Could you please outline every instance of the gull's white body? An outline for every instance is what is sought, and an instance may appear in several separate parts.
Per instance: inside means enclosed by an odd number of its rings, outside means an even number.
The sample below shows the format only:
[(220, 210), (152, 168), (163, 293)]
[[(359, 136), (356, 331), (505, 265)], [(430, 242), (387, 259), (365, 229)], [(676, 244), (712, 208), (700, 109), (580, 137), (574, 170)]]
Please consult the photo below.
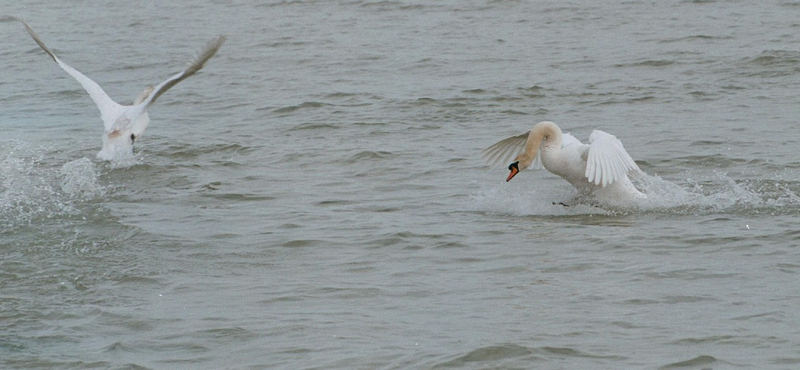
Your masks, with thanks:
[(147, 111), (148, 107), (162, 94), (179, 82), (203, 68), (205, 62), (213, 56), (225, 40), (224, 36), (211, 41), (206, 46), (188, 66), (185, 70), (174, 75), (165, 81), (155, 86), (148, 86), (136, 99), (133, 105), (128, 106), (119, 104), (110, 98), (98, 84), (62, 61), (49, 49), (27, 23), (18, 18), (10, 17), (23, 23), (27, 31), (34, 40), (60, 67), (78, 81), (89, 94), (99, 109), (104, 125), (103, 146), (97, 157), (103, 160), (119, 160), (128, 158), (133, 155), (133, 144), (144, 132), (149, 122)]
[(602, 131), (596, 130), (590, 135), (589, 144), (584, 144), (568, 133), (563, 133), (559, 127), (551, 122), (540, 122), (530, 131), (523, 134), (505, 139), (487, 148), (483, 153), (484, 159), (491, 167), (495, 167), (518, 161), (519, 171), (532, 167), (538, 169), (543, 167), (550, 172), (562, 177), (580, 191), (591, 193), (604, 199), (623, 200), (645, 199), (646, 195), (635, 188), (628, 177), (630, 173), (642, 172), (616, 137)]

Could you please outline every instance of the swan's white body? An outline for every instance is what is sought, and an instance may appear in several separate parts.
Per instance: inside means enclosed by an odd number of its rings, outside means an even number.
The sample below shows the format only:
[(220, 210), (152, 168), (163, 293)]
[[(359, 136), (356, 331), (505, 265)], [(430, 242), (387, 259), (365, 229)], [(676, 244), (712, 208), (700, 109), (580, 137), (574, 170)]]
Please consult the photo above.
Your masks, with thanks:
[(97, 157), (103, 160), (119, 160), (128, 158), (133, 155), (133, 144), (143, 133), (149, 123), (148, 108), (159, 96), (176, 84), (203, 68), (205, 62), (213, 56), (225, 40), (224, 36), (211, 40), (185, 70), (174, 75), (165, 81), (155, 86), (148, 86), (136, 99), (133, 105), (127, 106), (119, 104), (110, 98), (98, 84), (62, 61), (49, 49), (27, 23), (18, 18), (10, 17), (23, 23), (27, 31), (34, 40), (60, 67), (78, 81), (89, 94), (99, 109), (104, 125), (103, 146)]
[(645, 199), (646, 195), (635, 188), (628, 177), (630, 173), (642, 172), (616, 137), (602, 131), (594, 130), (589, 139), (589, 144), (584, 144), (568, 133), (563, 133), (557, 125), (551, 122), (540, 122), (529, 132), (502, 140), (483, 151), (483, 158), (490, 167), (497, 167), (512, 162), (509, 168), (511, 172), (507, 180), (511, 180), (517, 173), (530, 167), (534, 169), (544, 168), (566, 180), (581, 192), (591, 193), (606, 199), (625, 200)]

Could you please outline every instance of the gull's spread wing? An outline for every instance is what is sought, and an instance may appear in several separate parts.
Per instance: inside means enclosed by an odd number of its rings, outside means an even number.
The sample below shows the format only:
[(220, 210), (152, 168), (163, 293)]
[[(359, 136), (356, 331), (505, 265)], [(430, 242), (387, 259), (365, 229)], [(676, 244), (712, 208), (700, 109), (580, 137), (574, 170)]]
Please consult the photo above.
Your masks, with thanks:
[[(64, 70), (79, 82), (88, 93), (99, 109), (105, 125), (110, 126), (118, 113), (122, 106), (111, 99), (98, 84), (70, 66), (60, 60), (44, 43), (28, 24), (20, 18), (14, 18), (23, 24), (26, 30), (36, 43)], [(107, 130), (111, 127), (106, 127)]]
[(176, 74), (165, 81), (157, 85), (154, 90), (150, 95), (143, 103), (144, 105), (142, 109), (145, 109), (155, 102), (157, 98), (181, 81), (191, 76), (203, 68), (205, 63), (212, 58), (227, 38), (225, 36), (221, 36), (208, 42), (207, 44), (184, 71)]

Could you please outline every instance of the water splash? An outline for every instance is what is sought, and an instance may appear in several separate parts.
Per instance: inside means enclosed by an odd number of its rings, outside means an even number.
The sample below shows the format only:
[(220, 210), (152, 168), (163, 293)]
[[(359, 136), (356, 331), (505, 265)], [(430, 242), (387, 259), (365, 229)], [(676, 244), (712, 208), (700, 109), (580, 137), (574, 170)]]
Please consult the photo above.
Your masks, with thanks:
[(647, 199), (621, 204), (611, 204), (588, 195), (579, 195), (569, 186), (554, 187), (550, 184), (523, 184), (515, 186), (501, 185), (483, 188), (472, 196), (471, 211), (524, 216), (530, 215), (547, 216), (595, 214), (614, 214), (638, 212), (648, 212), (682, 214), (706, 214), (722, 212), (737, 213), (768, 213), (773, 214), (800, 213), (800, 181), (785, 180), (781, 178), (765, 179), (735, 180), (724, 173), (714, 172), (696, 179), (688, 178), (684, 181), (676, 182), (663, 179), (656, 175), (644, 174), (632, 179), (635, 186), (647, 195)]
[(663, 179), (657, 176), (646, 175), (636, 180), (636, 185), (644, 189), (648, 196), (648, 200), (639, 205), (642, 210), (685, 214), (694, 213), (711, 213), (724, 212), (743, 213), (762, 212), (777, 213), (796, 212), (800, 211), (800, 197), (797, 193), (800, 189), (800, 183), (776, 178), (769, 179), (739, 180), (730, 177), (725, 173), (713, 172), (696, 179), (688, 178), (682, 182), (674, 183)]
[(500, 185), (483, 187), (475, 194), (471, 195), (472, 203), (468, 207), (468, 211), (483, 212), (495, 214), (508, 214), (516, 216), (560, 216), (582, 214), (608, 214), (608, 210), (595, 206), (586, 199), (576, 196), (575, 190), (567, 183), (563, 186), (553, 186), (549, 183), (535, 185), (519, 183), (515, 184), (505, 183)]
[(127, 168), (133, 167), (144, 163), (144, 152), (139, 151), (129, 155), (121, 156), (113, 158), (109, 161), (110, 168), (114, 169)]
[(103, 194), (105, 190), (98, 182), (98, 177), (93, 162), (87, 158), (82, 158), (64, 164), (61, 168), (61, 176), (63, 177), (61, 187), (65, 195), (79, 199), (90, 199), (95, 198)]
[(105, 191), (98, 181), (97, 173), (92, 162), (85, 158), (69, 162), (58, 168), (49, 164), (45, 157), (48, 150), (43, 148), (34, 148), (25, 142), (15, 141), (4, 144), (0, 150), (0, 230), (6, 231), (22, 225), (29, 225), (38, 221), (63, 216), (75, 215), (80, 213), (79, 207), (83, 202), (103, 195)]

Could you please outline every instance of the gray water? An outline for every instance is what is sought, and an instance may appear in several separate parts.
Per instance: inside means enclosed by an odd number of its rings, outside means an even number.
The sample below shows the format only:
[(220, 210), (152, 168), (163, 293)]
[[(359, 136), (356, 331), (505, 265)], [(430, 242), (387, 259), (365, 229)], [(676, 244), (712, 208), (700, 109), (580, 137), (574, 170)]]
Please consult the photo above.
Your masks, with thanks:
[[(229, 40), (200, 73), (171, 89), (150, 109), (151, 125), (137, 143), (135, 161), (121, 165), (97, 161), (102, 126), (97, 109), (78, 83), (51, 61), (16, 22), (1, 22), (0, 126), (0, 369), (795, 369), (800, 367), (800, 172), (798, 118), (800, 114), (800, 3), (789, 1), (636, 1), (602, 4), (554, 1), (409, 1), (273, 1), (253, 6), (248, 1), (32, 2), (0, 6), (0, 14), (23, 16), (60, 58), (98, 82), (115, 99), (128, 104), (145, 86), (177, 73), (206, 40), (225, 33)], [(507, 184), (505, 171), (487, 169), (479, 159), (482, 148), (550, 119), (582, 141), (596, 128), (616, 135), (646, 174), (634, 180), (650, 197), (633, 209), (605, 209), (579, 198), (565, 181), (544, 171), (526, 171)]]

